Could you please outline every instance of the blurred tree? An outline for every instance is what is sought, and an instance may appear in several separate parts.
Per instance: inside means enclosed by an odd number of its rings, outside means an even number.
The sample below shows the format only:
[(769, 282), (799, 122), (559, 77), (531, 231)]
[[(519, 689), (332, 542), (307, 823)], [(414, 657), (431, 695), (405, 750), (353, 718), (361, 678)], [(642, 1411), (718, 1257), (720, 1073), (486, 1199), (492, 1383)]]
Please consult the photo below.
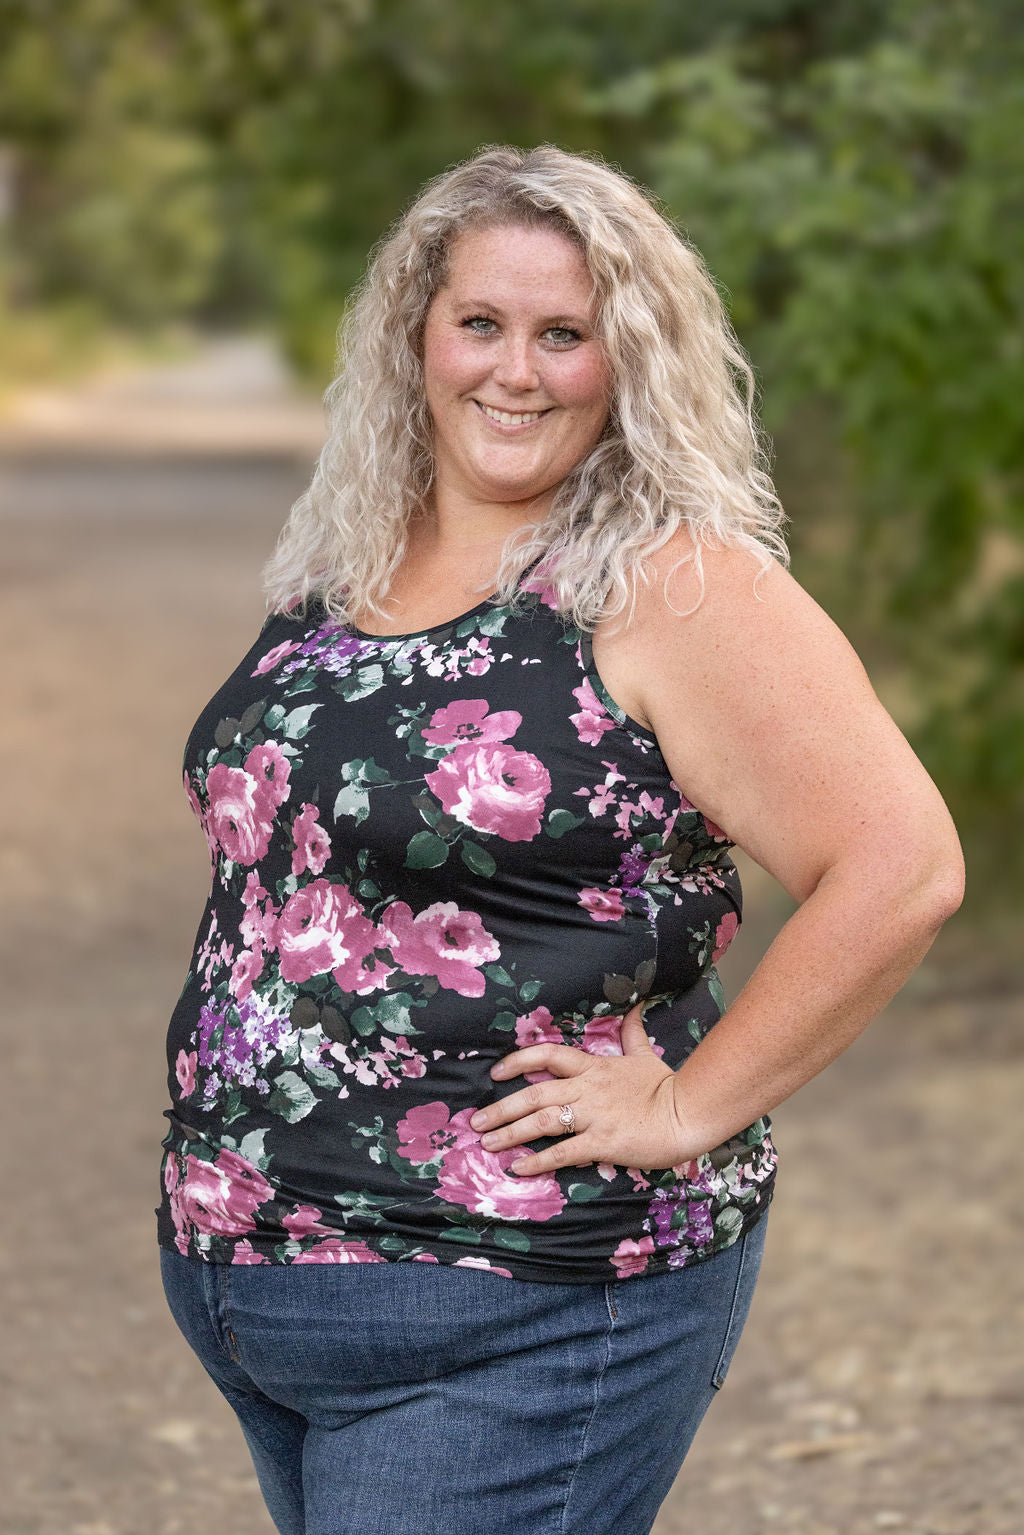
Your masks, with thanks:
[(8, 217), (0, 217), (0, 311), (77, 308), (138, 329), (178, 317), (210, 325), (273, 324), (306, 376), (322, 385), (331, 371), (336, 320), (372, 246), (424, 179), (487, 142), (552, 143), (598, 152), (653, 187), (706, 257), (762, 380), (766, 423), (777, 439), (779, 484), (792, 511), (796, 570), (900, 695), (900, 716), (946, 793), (969, 841), (1021, 874), (1024, 854), (1004, 830), (1024, 813), (1024, 535), (1020, 459), (1024, 293), (1024, 19), (1015, 0), (723, 0), (715, 7), (683, 7), (674, 0), (524, 0), (484, 11), (468, 0), (0, 0), (0, 166), (8, 166)]
[(913, 678), (915, 743), (940, 779), (967, 838), (999, 852), (1002, 867), (1024, 871), (1018, 838), (1007, 847), (1005, 828), (1024, 822), (1024, 504), (1021, 453), (1024, 382), (1024, 21), (1017, 11), (984, 3), (933, 4), (908, 0), (892, 10), (884, 35), (857, 53), (822, 58), (803, 53), (798, 67), (779, 72), (777, 50), (752, 31), (630, 74), (592, 100), (596, 110), (663, 124), (646, 158), (646, 175), (709, 261), (762, 375), (767, 424), (781, 441), (811, 403), (828, 429), (820, 444), (846, 470), (846, 517), (837, 524), (831, 510), (816, 562), (814, 508), (801, 507), (796, 566), (864, 649), (884, 647)]

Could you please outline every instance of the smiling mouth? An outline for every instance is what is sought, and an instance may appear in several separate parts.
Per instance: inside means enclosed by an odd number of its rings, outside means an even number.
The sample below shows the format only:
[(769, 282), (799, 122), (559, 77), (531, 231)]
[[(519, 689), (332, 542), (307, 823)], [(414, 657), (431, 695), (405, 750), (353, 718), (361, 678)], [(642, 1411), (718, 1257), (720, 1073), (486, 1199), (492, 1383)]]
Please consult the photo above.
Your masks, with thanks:
[(532, 424), (550, 412), (550, 408), (540, 411), (514, 413), (497, 410), (477, 400), (474, 401), (489, 420), (498, 425), (505, 426), (523, 426)]

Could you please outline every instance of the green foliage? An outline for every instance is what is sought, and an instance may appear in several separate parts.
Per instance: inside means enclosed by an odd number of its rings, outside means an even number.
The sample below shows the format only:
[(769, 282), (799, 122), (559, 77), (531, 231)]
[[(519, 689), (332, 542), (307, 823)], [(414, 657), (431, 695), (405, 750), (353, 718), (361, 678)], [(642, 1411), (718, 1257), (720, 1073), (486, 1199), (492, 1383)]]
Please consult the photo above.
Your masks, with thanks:
[(653, 187), (706, 257), (761, 379), (766, 424), (778, 443), (777, 477), (793, 521), (794, 568), (906, 704), (901, 717), (973, 843), (1022, 869), (1024, 852), (1001, 831), (1024, 813), (1024, 524), (1019, 445), (1024, 373), (1024, 20), (1012, 0), (726, 0), (712, 8), (627, 0), (530, 0), (485, 10), (466, 0), (0, 0), (0, 170), (11, 212), (0, 224), (0, 295), (28, 349), (46, 356), (33, 316), (74, 316), (83, 335), (105, 322), (140, 329), (178, 319), (228, 325), (270, 320), (310, 381), (322, 386), (331, 371), (336, 321), (372, 246), (425, 179), (487, 142), (553, 143), (598, 152)]

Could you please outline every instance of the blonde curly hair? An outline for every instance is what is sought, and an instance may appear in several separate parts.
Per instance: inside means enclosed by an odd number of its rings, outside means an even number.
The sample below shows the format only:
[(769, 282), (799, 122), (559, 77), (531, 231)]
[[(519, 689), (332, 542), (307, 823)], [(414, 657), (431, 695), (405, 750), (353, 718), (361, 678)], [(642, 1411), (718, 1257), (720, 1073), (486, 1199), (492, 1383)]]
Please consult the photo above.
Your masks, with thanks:
[(329, 431), (310, 485), (294, 504), (262, 575), (269, 608), (305, 615), (308, 599), (318, 596), (331, 617), (345, 623), (362, 610), (389, 618), (380, 604), (405, 553), (409, 522), (424, 505), (433, 481), (432, 422), (423, 390), (422, 335), (428, 308), (445, 280), (452, 245), (466, 230), (510, 226), (553, 228), (577, 244), (593, 277), (599, 336), (610, 365), (613, 382), (608, 420), (597, 443), (556, 488), (545, 519), (508, 535), (493, 590), (496, 602), (515, 604), (520, 575), (540, 557), (558, 612), (585, 631), (635, 603), (637, 574), (647, 583), (644, 561), (686, 524), (689, 550), (676, 565), (692, 559), (703, 594), (702, 546), (749, 546), (767, 570), (773, 557), (789, 564), (781, 529), (786, 519), (769, 474), (768, 445), (755, 416), (756, 380), (702, 258), (645, 189), (598, 157), (544, 144), (529, 150), (494, 144), (430, 180), (375, 248), (339, 326), (338, 372), (324, 395)]

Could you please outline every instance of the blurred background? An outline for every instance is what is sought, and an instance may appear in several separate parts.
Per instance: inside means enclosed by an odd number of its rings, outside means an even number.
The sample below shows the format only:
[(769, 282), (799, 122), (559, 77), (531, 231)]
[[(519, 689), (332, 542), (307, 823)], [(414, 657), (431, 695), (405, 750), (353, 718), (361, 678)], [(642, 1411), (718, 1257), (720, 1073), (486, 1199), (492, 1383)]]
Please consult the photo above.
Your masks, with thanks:
[[(159, 1287), (153, 1218), (166, 1096), (163, 1039), (209, 884), (206, 847), (181, 792), (179, 761), (190, 724), (263, 623), (259, 569), (318, 455), (337, 322), (371, 248), (425, 179), (489, 142), (595, 150), (651, 187), (705, 256), (756, 371), (798, 578), (851, 637), (880, 695), (947, 796), (968, 854), (968, 900), (901, 995), (844, 1056), (773, 1115), (782, 1164), (761, 1282), (741, 1350), (656, 1527), (659, 1535), (701, 1527), (704, 1535), (1021, 1535), (1024, 1293), (1019, 1186), (1024, 838), (1024, 17), (1014, 0), (723, 0), (713, 8), (662, 0), (528, 0), (488, 7), (460, 0), (0, 0), (0, 629), (7, 816), (0, 851), (4, 1168), (15, 1170), (0, 1263), (8, 1428), (0, 1452), (0, 1529), (21, 1535), (270, 1534), (236, 1422), (173, 1328)], [(722, 971), (733, 996), (791, 908), (767, 876), (745, 859), (746, 921)]]

